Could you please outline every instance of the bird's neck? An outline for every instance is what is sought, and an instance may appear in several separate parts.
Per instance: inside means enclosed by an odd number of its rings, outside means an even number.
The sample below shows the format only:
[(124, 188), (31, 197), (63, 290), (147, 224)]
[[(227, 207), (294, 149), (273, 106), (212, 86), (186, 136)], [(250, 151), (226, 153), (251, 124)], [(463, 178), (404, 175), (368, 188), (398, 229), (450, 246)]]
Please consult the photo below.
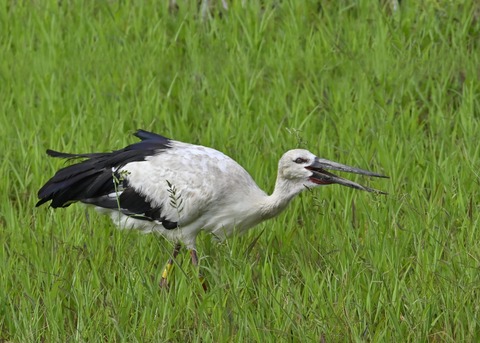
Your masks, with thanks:
[(302, 185), (295, 184), (288, 180), (284, 179), (280, 177), (277, 177), (275, 188), (272, 194), (264, 198), (260, 207), (261, 209), (262, 217), (266, 219), (274, 217), (281, 213), (287, 206), (293, 198), (306, 188)]

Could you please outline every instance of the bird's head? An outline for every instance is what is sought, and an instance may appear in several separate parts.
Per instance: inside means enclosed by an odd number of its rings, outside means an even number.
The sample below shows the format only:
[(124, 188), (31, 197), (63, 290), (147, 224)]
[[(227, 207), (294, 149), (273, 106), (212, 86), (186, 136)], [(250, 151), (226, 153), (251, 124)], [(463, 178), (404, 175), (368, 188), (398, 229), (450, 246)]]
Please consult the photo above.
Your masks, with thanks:
[(370, 188), (366, 187), (354, 182), (336, 175), (326, 170), (332, 170), (352, 173), (375, 177), (388, 178), (387, 176), (345, 165), (317, 157), (309, 151), (302, 149), (296, 149), (286, 152), (279, 161), (279, 167), (278, 172), (280, 178), (300, 185), (303, 187), (312, 188), (320, 185), (337, 184), (370, 192), (385, 194), (386, 193)]

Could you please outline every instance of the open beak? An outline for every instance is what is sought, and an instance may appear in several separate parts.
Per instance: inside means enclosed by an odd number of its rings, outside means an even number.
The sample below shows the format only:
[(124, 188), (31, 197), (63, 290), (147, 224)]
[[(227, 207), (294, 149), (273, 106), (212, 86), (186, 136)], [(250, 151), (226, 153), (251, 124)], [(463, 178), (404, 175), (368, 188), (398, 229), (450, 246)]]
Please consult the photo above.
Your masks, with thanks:
[(338, 184), (349, 187), (370, 192), (373, 192), (381, 194), (387, 194), (387, 193), (367, 187), (335, 175), (326, 170), (334, 170), (352, 173), (369, 176), (371, 177), (388, 178), (389, 177), (380, 174), (357, 168), (345, 165), (324, 159), (316, 158), (313, 163), (305, 168), (313, 172), (313, 174), (309, 180), (315, 183), (324, 185), (329, 184)]

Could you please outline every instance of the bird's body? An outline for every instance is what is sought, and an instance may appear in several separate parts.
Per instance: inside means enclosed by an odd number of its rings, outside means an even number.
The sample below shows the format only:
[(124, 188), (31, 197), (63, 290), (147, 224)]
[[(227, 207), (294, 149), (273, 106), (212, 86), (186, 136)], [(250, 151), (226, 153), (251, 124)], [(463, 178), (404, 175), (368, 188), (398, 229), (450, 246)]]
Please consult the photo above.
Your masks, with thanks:
[[(382, 175), (320, 159), (307, 150), (293, 149), (284, 154), (280, 160), (275, 188), (272, 194), (268, 195), (258, 187), (247, 171), (231, 158), (214, 149), (172, 140), (156, 134), (140, 130), (136, 134), (142, 141), (110, 153), (68, 154), (47, 150), (50, 156), (85, 160), (59, 170), (40, 190), (38, 206), (51, 200), (51, 207), (66, 207), (77, 200), (95, 206), (101, 211), (109, 214), (118, 227), (136, 229), (146, 232), (156, 232), (176, 243), (176, 256), (181, 242), (195, 254), (196, 237), (202, 231), (211, 233), (220, 239), (245, 231), (263, 221), (279, 214), (298, 193), (305, 189), (324, 184), (339, 183), (349, 187), (370, 191), (374, 190), (329, 173), (325, 169), (342, 170), (372, 176), (383, 177)], [(195, 264), (196, 255), (191, 257)]]
[[(136, 192), (147, 196), (153, 207), (162, 207), (162, 214), (168, 221), (177, 223), (179, 229), (166, 229), (159, 220), (150, 221), (133, 218), (127, 214), (119, 213), (117, 209), (109, 209), (112, 218), (120, 228), (133, 228), (148, 232), (157, 232), (173, 241), (180, 241), (190, 248), (195, 248), (195, 238), (200, 231), (212, 233), (219, 238), (229, 237), (234, 231), (241, 232), (257, 224), (268, 217), (257, 210), (265, 204), (269, 197), (257, 185), (245, 169), (229, 157), (218, 151), (210, 148), (172, 141), (170, 149), (149, 157), (145, 161), (133, 162), (121, 168), (120, 172)], [(118, 194), (112, 193), (106, 196), (115, 200)]]

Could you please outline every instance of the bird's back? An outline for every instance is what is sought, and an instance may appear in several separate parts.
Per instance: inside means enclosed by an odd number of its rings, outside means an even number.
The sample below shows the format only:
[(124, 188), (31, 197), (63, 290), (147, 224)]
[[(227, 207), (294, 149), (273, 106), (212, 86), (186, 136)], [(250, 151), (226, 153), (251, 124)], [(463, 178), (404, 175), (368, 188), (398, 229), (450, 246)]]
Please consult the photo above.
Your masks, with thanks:
[[(185, 226), (195, 221), (207, 226), (213, 226), (208, 218), (213, 218), (226, 211), (230, 211), (231, 216), (235, 216), (235, 211), (241, 208), (241, 203), (248, 203), (249, 199), (265, 195), (245, 169), (232, 159), (219, 151), (210, 148), (178, 142), (172, 142), (172, 148), (147, 158), (145, 162), (133, 162), (124, 166), (122, 170), (129, 185), (146, 195), (155, 206), (161, 206), (166, 217), (174, 221), (178, 221), (181, 226)], [(223, 221), (222, 225), (231, 225)]]

